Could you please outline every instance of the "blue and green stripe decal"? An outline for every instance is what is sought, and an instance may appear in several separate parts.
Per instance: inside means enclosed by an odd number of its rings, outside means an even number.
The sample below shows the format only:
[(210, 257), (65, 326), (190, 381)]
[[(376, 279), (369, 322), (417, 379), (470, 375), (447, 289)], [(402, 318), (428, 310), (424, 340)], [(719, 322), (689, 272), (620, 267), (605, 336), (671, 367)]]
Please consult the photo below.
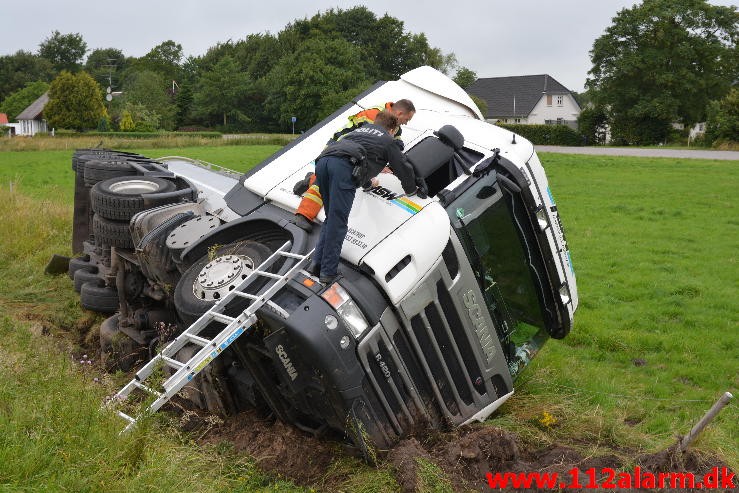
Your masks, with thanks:
[(408, 212), (413, 215), (419, 212), (422, 208), (422, 206), (412, 201), (405, 197), (402, 197), (391, 200), (390, 202), (400, 207)]

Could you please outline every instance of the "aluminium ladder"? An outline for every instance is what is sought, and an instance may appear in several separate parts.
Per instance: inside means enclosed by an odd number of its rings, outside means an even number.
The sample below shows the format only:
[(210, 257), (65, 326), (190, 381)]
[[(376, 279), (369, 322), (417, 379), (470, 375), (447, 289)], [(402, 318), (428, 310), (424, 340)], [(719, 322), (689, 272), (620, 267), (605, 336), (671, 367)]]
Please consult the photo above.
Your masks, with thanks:
[[(292, 243), (288, 241), (276, 251), (254, 270), (233, 290), (227, 294), (138, 371), (132, 380), (113, 396), (110, 403), (125, 400), (134, 390), (139, 389), (152, 395), (157, 398), (135, 417), (126, 414), (118, 409), (117, 414), (128, 422), (123, 432), (130, 430), (143, 415), (155, 412), (175, 395), (202, 370), (215, 359), (240, 336), (247, 332), (257, 320), (256, 313), (265, 303), (287, 319), (288, 313), (278, 305), (271, 301), (272, 297), (284, 287), (303, 267), (308, 261), (312, 251), (305, 255), (295, 254), (288, 251)], [(163, 392), (143, 384), (161, 365), (166, 365), (176, 370), (174, 374), (161, 384)], [(244, 298), (251, 303), (238, 317), (230, 317), (223, 313), (229, 302), (237, 297)], [(297, 261), (283, 274), (276, 274), (266, 271), (280, 256)], [(188, 343), (194, 343), (202, 348), (186, 362), (181, 362), (175, 359), (175, 354)], [(242, 290), (258, 277), (266, 277), (270, 282), (261, 294), (253, 295)], [(200, 332), (213, 321), (226, 325), (216, 336), (210, 339), (200, 336)]]

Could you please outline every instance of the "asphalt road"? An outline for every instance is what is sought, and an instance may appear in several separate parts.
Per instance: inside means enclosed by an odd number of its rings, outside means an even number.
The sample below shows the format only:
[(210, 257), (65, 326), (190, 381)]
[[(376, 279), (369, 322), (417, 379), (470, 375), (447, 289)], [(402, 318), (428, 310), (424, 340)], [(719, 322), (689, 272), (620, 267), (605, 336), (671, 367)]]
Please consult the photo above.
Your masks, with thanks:
[(693, 150), (646, 148), (616, 147), (577, 147), (555, 146), (535, 146), (537, 152), (546, 152), (572, 154), (599, 155), (624, 156), (655, 157), (681, 158), (702, 159), (731, 160), (735, 160), (739, 161), (739, 151), (724, 151), (699, 149)]

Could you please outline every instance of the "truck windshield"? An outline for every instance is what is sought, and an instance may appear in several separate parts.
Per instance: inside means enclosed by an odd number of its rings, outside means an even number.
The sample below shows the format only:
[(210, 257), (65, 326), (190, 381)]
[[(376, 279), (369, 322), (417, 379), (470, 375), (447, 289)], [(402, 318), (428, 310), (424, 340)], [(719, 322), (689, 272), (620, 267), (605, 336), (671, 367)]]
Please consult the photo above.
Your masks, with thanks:
[(516, 196), (504, 190), (497, 182), (495, 171), (478, 180), (448, 206), (447, 211), (474, 270), (491, 314), (505, 321), (504, 325), (510, 325), (501, 336), (506, 339), (521, 321), (539, 328), (544, 328), (545, 324), (541, 309), (540, 294), (543, 279), (539, 272), (538, 248), (528, 237), (523, 228), (529, 227), (520, 220), (525, 214), (524, 206)]

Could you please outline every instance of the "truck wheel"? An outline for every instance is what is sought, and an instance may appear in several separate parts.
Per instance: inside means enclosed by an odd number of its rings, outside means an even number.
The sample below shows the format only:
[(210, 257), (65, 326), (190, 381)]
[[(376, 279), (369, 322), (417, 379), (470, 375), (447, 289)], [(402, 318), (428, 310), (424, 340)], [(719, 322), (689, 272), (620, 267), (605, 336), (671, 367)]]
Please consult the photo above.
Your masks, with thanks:
[(129, 222), (117, 221), (113, 221), (103, 218), (98, 214), (93, 214), (92, 227), (94, 236), (98, 241), (104, 245), (113, 246), (119, 248), (132, 249), (134, 246), (129, 227)]
[(89, 270), (98, 268), (89, 262), (89, 255), (83, 255), (85, 256), (70, 259), (69, 264), (68, 270), (68, 274), (71, 279), (74, 279), (75, 272), (80, 269), (85, 269)]
[(101, 278), (98, 282), (88, 282), (82, 285), (80, 292), (80, 302), (82, 307), (89, 310), (101, 313), (115, 313), (119, 308), (119, 300), (117, 290), (105, 286)]
[(110, 159), (88, 160), (84, 165), (83, 173), (85, 185), (91, 187), (97, 183), (112, 178), (124, 176), (136, 175), (137, 171), (130, 163), (123, 159), (117, 159), (111, 155)]
[(96, 282), (101, 279), (97, 273), (97, 269), (94, 270), (90, 269), (83, 268), (77, 270), (74, 275), (74, 287), (75, 291), (79, 293), (82, 287), (85, 283), (92, 282)]
[[(91, 191), (92, 210), (103, 218), (122, 221), (129, 221), (131, 217), (145, 208), (143, 194), (156, 201), (156, 194), (162, 194), (176, 190), (176, 183), (162, 178), (145, 177), (136, 175), (113, 178), (95, 184)], [(164, 196), (161, 202), (155, 205), (162, 205), (169, 202)]]
[(184, 272), (175, 289), (174, 298), (175, 307), (180, 319), (186, 326), (190, 325), (215, 304), (217, 300), (222, 298), (231, 290), (237, 286), (272, 253), (269, 248), (260, 243), (246, 240), (232, 243), (220, 248), (215, 252), (215, 256), (205, 255)]

